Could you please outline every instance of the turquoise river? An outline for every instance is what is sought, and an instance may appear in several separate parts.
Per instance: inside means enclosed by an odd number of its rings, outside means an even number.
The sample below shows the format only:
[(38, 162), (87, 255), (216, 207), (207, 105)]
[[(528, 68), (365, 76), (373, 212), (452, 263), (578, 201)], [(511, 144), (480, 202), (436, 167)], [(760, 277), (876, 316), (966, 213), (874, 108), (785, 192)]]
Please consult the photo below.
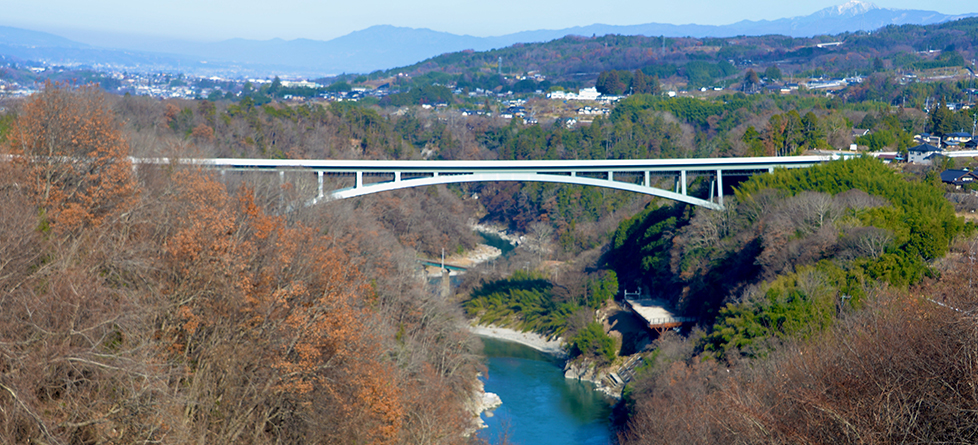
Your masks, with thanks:
[(506, 437), (506, 443), (529, 445), (572, 445), (577, 444), (602, 445), (615, 443), (610, 428), (611, 400), (594, 390), (591, 383), (565, 379), (558, 360), (523, 345), (483, 337), (488, 370), (484, 378), (485, 390), (499, 395), (503, 404), (489, 415), (484, 413), (483, 418), (488, 426), (477, 434), (492, 444), (503, 442), (502, 437)]

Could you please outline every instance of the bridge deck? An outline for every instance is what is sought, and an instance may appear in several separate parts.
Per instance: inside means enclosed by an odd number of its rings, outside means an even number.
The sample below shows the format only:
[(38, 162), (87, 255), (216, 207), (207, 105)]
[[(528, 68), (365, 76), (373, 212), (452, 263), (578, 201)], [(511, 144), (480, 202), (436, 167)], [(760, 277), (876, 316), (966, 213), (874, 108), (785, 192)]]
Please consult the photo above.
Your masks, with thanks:
[[(770, 172), (777, 168), (802, 168), (837, 159), (841, 156), (833, 154), (814, 156), (614, 160), (432, 161), (302, 160), (217, 158), (211, 159), (182, 159), (180, 163), (225, 171), (277, 171), (283, 179), (286, 171), (316, 172), (318, 179), (318, 195), (307, 204), (315, 204), (323, 200), (342, 199), (407, 188), (470, 182), (503, 181), (528, 181), (558, 183), (602, 187), (652, 195), (718, 210), (723, 208), (723, 177), (749, 175), (761, 172)], [(324, 190), (324, 174), (354, 174), (355, 178), (354, 186), (330, 191)], [(686, 190), (692, 176), (710, 176), (709, 199), (689, 195)], [(667, 175), (675, 178), (674, 190), (658, 187), (662, 183), (652, 178)], [(134, 164), (170, 164), (171, 160), (164, 158), (133, 159)], [(376, 181), (364, 181), (365, 176), (378, 177)]]
[(447, 263), (443, 263), (437, 260), (430, 260), (419, 258), (418, 260), (423, 266), (430, 267), (444, 268), (450, 271), (461, 272), (465, 272), (469, 269), (460, 265), (451, 264)]
[[(831, 154), (818, 156), (713, 158), (597, 160), (499, 160), (477, 161), (460, 160), (438, 161), (414, 160), (383, 161), (371, 160), (333, 160), (329, 159), (311, 160), (223, 158), (199, 159), (181, 159), (181, 163), (220, 169), (263, 170), (296, 169), (331, 172), (391, 173), (395, 172), (440, 173), (469, 173), (475, 171), (512, 172), (554, 172), (659, 171), (767, 170), (774, 168), (806, 167), (834, 159)], [(171, 164), (170, 158), (132, 158), (135, 164)]]
[(660, 333), (667, 329), (683, 326), (682, 325), (695, 322), (697, 318), (677, 316), (668, 309), (668, 305), (665, 301), (656, 299), (640, 299), (626, 298), (625, 301), (628, 308), (640, 318), (642, 319), (649, 328)]

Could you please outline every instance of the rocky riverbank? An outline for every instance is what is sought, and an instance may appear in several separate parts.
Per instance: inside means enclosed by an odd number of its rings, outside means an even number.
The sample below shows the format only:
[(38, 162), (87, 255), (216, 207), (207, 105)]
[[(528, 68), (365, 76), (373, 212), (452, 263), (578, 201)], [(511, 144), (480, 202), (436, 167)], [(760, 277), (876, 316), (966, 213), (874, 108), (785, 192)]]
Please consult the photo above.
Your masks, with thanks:
[(444, 259), (446, 263), (468, 268), (496, 258), (501, 255), (501, 250), (495, 247), (490, 246), (486, 244), (478, 244), (475, 248), (462, 254), (457, 254), (449, 256)]
[(568, 379), (573, 379), (590, 382), (595, 385), (595, 390), (615, 399), (620, 399), (623, 383), (616, 373), (616, 367), (598, 367), (592, 362), (584, 360), (566, 361), (564, 368), (564, 376)]
[[(566, 360), (563, 367), (565, 378), (591, 382), (597, 390), (615, 399), (620, 399), (623, 382), (619, 375), (622, 367), (614, 366), (599, 367), (589, 360), (580, 359), (576, 360)], [(566, 344), (562, 338), (549, 339), (539, 334), (531, 332), (522, 332), (492, 325), (487, 326), (475, 325), (470, 325), (469, 330), (476, 335), (484, 337), (519, 343), (541, 352), (563, 359), (568, 359)], [(626, 357), (626, 363), (630, 364), (631, 360)]]
[(491, 417), (493, 410), (503, 404), (500, 398), (497, 394), (490, 392), (485, 392), (484, 385), (479, 379), (472, 401), (472, 405), (468, 408), (473, 414), (473, 429), (468, 432), (468, 436), (480, 429), (486, 428), (486, 425), (481, 416), (485, 411), (487, 417)]

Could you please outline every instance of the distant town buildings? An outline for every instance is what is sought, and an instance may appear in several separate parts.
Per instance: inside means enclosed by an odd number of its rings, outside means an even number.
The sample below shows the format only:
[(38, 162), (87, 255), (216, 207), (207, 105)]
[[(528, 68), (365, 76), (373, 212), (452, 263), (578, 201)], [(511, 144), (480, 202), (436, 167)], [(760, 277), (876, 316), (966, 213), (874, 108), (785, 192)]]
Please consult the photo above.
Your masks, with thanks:
[(569, 92), (561, 91), (563, 90), (554, 91), (548, 94), (548, 98), (556, 100), (572, 100), (593, 101), (597, 101), (601, 95), (594, 86), (590, 88), (580, 89), (578, 93)]

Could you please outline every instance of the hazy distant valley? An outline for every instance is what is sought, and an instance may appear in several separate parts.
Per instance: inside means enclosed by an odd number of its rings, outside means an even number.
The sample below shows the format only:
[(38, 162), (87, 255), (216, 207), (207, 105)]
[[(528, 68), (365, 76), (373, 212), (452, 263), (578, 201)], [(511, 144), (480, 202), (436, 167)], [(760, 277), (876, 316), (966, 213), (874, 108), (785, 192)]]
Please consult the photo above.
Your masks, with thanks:
[[(587, 27), (482, 38), (388, 26), (375, 26), (329, 41), (142, 42), (125, 49), (107, 49), (33, 31), (0, 27), (0, 361), (0, 443), (159, 443), (504, 445), (509, 413), (538, 434), (521, 443), (710, 444), (747, 443), (978, 443), (978, 287), (974, 257), (978, 248), (978, 18), (884, 8), (854, 1), (804, 17), (714, 27), (661, 25)], [(425, 170), (445, 160), (454, 165), (584, 165), (549, 175), (467, 177), (465, 171)], [(411, 166), (411, 171), (336, 171), (339, 161)], [(476, 434), (482, 411), (499, 403), (485, 391), (499, 391), (503, 404), (490, 424), (495, 436)], [(554, 357), (496, 345), (477, 336), (535, 344)], [(328, 194), (393, 186), (418, 186), (332, 201)], [(607, 171), (595, 165), (642, 164), (641, 170)], [(552, 410), (570, 421), (536, 420)], [(182, 161), (210, 158), (220, 169)], [(672, 161), (687, 169), (651, 170)]]
[(978, 14), (948, 15), (933, 11), (884, 9), (868, 3), (853, 1), (843, 5), (818, 11), (810, 15), (770, 21), (743, 21), (723, 26), (652, 24), (620, 26), (598, 24), (557, 30), (534, 30), (493, 37), (458, 35), (427, 29), (416, 29), (383, 25), (375, 26), (327, 41), (302, 39), (290, 40), (273, 39), (264, 41), (236, 39), (215, 42), (149, 41), (145, 39), (120, 40), (115, 45), (95, 46), (66, 39), (51, 34), (0, 26), (0, 54), (27, 61), (34, 60), (61, 66), (102, 68), (146, 72), (163, 71), (188, 74), (261, 77), (276, 75), (315, 78), (348, 73), (365, 73), (410, 65), (441, 54), (466, 50), (483, 51), (508, 47), (514, 44), (544, 42), (569, 36), (602, 36), (612, 34), (628, 36), (665, 37), (691, 37), (695, 38), (776, 35), (807, 37), (869, 31), (891, 25), (926, 25), (956, 20)]

